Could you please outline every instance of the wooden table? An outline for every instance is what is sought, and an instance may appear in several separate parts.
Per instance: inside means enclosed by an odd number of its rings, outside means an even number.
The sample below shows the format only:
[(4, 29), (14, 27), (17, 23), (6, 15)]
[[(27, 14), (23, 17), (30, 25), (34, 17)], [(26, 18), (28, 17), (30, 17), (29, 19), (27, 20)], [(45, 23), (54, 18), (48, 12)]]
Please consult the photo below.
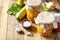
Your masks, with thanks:
[(60, 32), (51, 34), (49, 37), (43, 37), (41, 36), (37, 33), (35, 28), (32, 28), (33, 31), (32, 31), (34, 35), (35, 36), (26, 36), (26, 34), (19, 34), (14, 30), (18, 27), (19, 27), (23, 29), (23, 31), (28, 32), (23, 28), (22, 27), (21, 22), (18, 22), (14, 16), (10, 15), (9, 16), (6, 12), (9, 7), (11, 3), (13, 3), (14, 0), (8, 0), (10, 1), (6, 0), (0, 0), (1, 1), (0, 6), (1, 4), (0, 9), (0, 40), (60, 40)]

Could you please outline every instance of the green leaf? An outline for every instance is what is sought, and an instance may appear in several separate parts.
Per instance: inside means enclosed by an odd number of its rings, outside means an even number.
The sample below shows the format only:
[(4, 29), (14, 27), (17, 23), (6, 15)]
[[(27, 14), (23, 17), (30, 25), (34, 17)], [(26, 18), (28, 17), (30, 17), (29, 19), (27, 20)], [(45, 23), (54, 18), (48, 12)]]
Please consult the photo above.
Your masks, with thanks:
[(11, 15), (16, 15), (18, 11), (19, 12), (21, 10), (22, 6), (18, 5), (20, 4), (15, 3), (14, 2), (8, 10), (7, 13)]

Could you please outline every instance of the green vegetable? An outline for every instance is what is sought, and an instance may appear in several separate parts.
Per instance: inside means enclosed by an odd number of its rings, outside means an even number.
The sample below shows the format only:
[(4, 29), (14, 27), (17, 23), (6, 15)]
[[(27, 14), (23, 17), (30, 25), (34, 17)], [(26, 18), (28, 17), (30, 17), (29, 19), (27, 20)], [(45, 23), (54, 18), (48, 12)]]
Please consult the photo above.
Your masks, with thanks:
[(45, 6), (44, 7), (44, 11), (50, 12), (52, 10), (50, 9)]
[(18, 11), (19, 12), (21, 10), (22, 6), (18, 5), (20, 4), (15, 3), (14, 2), (8, 10), (7, 13), (12, 15), (16, 15)]
[(26, 14), (26, 6), (25, 6), (16, 14), (16, 18), (21, 20)]
[(18, 0), (18, 2), (17, 2), (20, 6), (24, 5), (24, 0)]

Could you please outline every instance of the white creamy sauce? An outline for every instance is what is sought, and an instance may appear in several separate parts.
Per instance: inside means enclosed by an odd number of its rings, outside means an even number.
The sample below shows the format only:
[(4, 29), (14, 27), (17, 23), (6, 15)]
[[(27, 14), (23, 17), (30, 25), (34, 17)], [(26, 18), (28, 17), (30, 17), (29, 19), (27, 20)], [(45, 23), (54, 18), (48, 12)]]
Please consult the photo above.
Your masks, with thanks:
[(31, 22), (27, 21), (26, 20), (23, 24), (24, 27), (30, 27), (31, 26)]
[(37, 6), (41, 4), (41, 0), (27, 0), (27, 4), (31, 6)]
[(53, 14), (48, 12), (43, 12), (39, 13), (39, 14), (35, 20), (36, 24), (43, 23), (50, 23), (54, 22), (55, 18)]

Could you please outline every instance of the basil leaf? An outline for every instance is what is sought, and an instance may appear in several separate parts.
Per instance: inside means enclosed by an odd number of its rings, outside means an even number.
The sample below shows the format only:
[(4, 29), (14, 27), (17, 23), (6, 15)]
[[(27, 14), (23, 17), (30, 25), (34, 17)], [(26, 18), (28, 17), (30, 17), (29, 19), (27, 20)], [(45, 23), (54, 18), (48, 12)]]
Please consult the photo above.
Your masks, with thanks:
[(20, 4), (15, 3), (14, 2), (8, 10), (7, 13), (11, 15), (16, 15), (18, 11), (19, 12), (21, 10), (22, 6), (18, 5)]

